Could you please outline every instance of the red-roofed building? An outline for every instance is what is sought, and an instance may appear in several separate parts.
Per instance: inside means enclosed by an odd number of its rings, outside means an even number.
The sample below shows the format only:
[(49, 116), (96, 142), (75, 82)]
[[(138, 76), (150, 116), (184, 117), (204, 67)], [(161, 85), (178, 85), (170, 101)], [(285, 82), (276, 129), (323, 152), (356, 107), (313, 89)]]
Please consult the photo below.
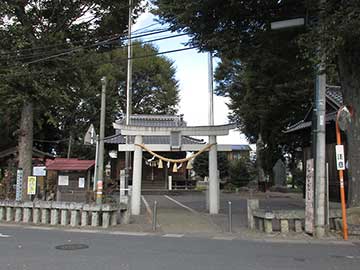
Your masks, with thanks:
[(55, 193), (56, 191), (56, 201), (66, 201), (85, 202), (89, 201), (91, 190), (92, 185), (91, 185), (94, 168), (95, 164), (95, 160), (81, 160), (73, 158), (68, 159), (64, 158), (56, 158), (53, 160), (48, 160), (46, 163), (47, 177), (48, 185), (52, 187), (51, 190)]

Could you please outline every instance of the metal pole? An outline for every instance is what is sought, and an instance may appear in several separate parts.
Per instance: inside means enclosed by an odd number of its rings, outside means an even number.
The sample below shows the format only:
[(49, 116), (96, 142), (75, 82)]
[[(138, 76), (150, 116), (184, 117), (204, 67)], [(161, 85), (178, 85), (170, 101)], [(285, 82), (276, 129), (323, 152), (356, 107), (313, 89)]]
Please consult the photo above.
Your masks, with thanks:
[(155, 201), (153, 206), (153, 210), (152, 225), (152, 230), (155, 231), (156, 231), (157, 217), (157, 201)]
[(329, 165), (330, 164), (326, 163), (326, 222), (327, 228), (330, 228), (330, 213), (329, 196)]
[(102, 77), (101, 82), (102, 86), (101, 99), (101, 107), (100, 124), (99, 141), (99, 145), (98, 170), (97, 191), (96, 201), (97, 205), (102, 203), (103, 191), (103, 186), (104, 164), (104, 145), (105, 123), (105, 119), (106, 97), (106, 83), (107, 85), (106, 77)]
[(214, 125), (214, 106), (213, 97), (214, 93), (213, 88), (213, 59), (212, 54), (210, 51), (208, 54), (208, 81), (209, 99), (209, 125), (212, 126)]
[(232, 202), (230, 201), (228, 201), (228, 230), (231, 234), (232, 232)]
[[(133, 54), (132, 41), (132, 37), (131, 33), (132, 29), (132, 0), (129, 0), (129, 6), (128, 29), (128, 49), (127, 72), (127, 79), (126, 102), (126, 125), (130, 125), (130, 119), (132, 112), (132, 105), (131, 107), (132, 101), (132, 60)], [(131, 152), (127, 151), (126, 153), (125, 151), (125, 185), (127, 189), (128, 185), (130, 177)], [(126, 136), (126, 144), (130, 144), (129, 137), (129, 136)]]
[(99, 152), (98, 154), (99, 150), (99, 135), (96, 135), (96, 146), (95, 161), (94, 178), (93, 189), (94, 193), (96, 191), (98, 175), (98, 160)]

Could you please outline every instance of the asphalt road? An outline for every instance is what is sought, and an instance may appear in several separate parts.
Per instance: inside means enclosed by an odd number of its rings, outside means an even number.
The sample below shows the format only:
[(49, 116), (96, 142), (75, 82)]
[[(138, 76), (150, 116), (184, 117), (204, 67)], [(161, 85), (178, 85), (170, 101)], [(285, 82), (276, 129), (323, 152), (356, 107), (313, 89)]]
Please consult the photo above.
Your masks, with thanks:
[[(314, 269), (318, 270), (341, 269), (345, 270), (359, 269), (360, 261), (360, 245), (352, 243), (345, 244), (323, 243), (295, 243), (291, 242), (281, 243), (261, 241), (226, 240), (189, 237), (180, 237), (176, 235), (120, 235), (100, 233), (69, 232), (58, 230), (46, 230), (0, 226), (0, 270), (91, 270), (95, 269), (108, 270), (176, 270), (185, 269), (228, 270), (239, 269), (243, 270), (282, 269)], [(70, 250), (58, 250), (55, 246), (70, 245), (77, 244), (87, 245), (86, 249)]]

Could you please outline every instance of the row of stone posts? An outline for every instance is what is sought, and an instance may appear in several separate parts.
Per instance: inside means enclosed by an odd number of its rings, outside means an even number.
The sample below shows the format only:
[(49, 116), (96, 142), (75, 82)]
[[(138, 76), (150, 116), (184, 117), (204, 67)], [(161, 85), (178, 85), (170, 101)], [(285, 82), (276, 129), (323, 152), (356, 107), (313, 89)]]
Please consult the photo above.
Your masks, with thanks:
[(115, 226), (117, 223), (118, 212), (122, 213), (126, 212), (126, 209), (119, 209), (118, 206), (107, 204), (99, 205), (78, 203), (56, 202), (39, 201), (35, 202), (24, 202), (22, 203), (10, 201), (0, 201), (0, 222), (19, 223), (29, 224), (56, 225), (76, 227), (81, 226), (87, 226), (108, 228), (110, 226)]

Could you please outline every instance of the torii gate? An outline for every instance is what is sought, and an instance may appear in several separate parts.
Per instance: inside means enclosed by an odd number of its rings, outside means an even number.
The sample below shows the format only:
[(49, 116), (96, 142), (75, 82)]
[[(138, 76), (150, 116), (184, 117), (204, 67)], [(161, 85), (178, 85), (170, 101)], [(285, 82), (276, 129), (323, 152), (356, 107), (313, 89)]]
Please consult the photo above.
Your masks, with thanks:
[[(133, 183), (131, 201), (131, 215), (140, 215), (141, 197), (142, 163), (142, 152), (143, 136), (179, 136), (181, 143), (181, 136), (209, 136), (209, 143), (211, 146), (209, 152), (209, 214), (219, 214), (219, 183), (217, 175), (218, 166), (217, 161), (217, 136), (225, 136), (229, 134), (229, 130), (236, 128), (236, 124), (232, 124), (213, 126), (174, 127), (147, 127), (141, 126), (125, 125), (114, 123), (113, 125), (115, 129), (120, 129), (123, 136), (135, 136), (134, 145), (128, 145), (128, 151), (134, 151), (133, 170)], [(199, 151), (199, 145), (185, 145), (177, 149), (181, 151)], [(150, 149), (153, 151), (171, 151), (171, 145), (166, 145), (167, 150), (163, 145), (160, 149)]]

